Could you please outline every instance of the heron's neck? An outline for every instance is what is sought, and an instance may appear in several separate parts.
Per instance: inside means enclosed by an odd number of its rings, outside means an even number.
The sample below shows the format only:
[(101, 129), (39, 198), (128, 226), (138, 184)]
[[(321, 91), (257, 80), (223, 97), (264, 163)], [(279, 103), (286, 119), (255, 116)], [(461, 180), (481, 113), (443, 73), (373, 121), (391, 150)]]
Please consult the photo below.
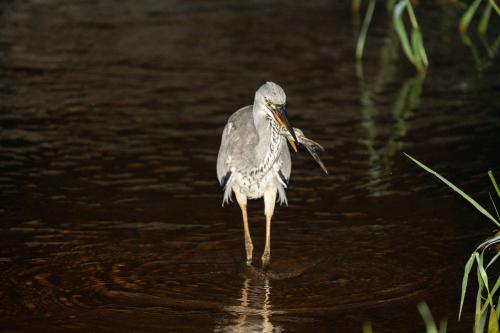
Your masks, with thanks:
[(282, 144), (284, 143), (284, 138), (280, 133), (278, 125), (273, 122), (271, 122), (264, 117), (261, 118), (264, 118), (256, 121), (256, 126), (259, 139), (256, 149), (257, 152), (265, 152), (264, 154), (259, 156), (258, 160), (260, 161), (259, 165), (251, 169), (249, 173), (252, 177), (260, 178), (264, 177), (273, 166), (281, 151)]

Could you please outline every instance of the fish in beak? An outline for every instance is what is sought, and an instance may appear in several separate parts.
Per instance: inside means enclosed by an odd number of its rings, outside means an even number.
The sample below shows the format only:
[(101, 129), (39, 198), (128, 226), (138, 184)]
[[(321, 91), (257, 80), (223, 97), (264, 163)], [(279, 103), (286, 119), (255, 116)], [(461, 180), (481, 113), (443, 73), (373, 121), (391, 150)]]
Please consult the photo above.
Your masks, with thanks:
[(293, 129), (290, 125), (286, 115), (286, 104), (283, 104), (279, 105), (274, 105), (274, 108), (271, 108), (271, 111), (276, 121), (279, 125), (290, 133), (291, 137), (292, 138), (288, 138), (288, 141), (295, 152), (297, 152), (297, 148), (296, 143), (298, 143), (298, 141)]

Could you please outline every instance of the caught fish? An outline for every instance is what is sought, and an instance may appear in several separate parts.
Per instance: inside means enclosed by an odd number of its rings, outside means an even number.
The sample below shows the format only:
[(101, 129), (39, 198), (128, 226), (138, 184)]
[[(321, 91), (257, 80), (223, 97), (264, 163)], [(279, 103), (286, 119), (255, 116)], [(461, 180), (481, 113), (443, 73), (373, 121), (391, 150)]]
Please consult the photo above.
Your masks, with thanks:
[[(296, 137), (299, 144), (305, 147), (310, 154), (326, 174), (329, 174), (328, 171), (316, 151), (324, 151), (325, 149), (318, 143), (306, 137), (303, 133), (299, 128), (293, 128)], [(294, 140), (288, 131), (283, 131), (280, 133), (284, 136), (290, 141), (294, 141)]]

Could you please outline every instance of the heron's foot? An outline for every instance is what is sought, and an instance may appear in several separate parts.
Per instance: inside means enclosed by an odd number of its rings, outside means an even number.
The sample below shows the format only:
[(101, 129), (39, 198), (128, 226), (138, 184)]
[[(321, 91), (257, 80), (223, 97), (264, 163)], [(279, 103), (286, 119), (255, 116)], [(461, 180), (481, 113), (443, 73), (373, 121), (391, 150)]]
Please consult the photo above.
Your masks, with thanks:
[(270, 251), (264, 251), (264, 252), (261, 258), (262, 262), (262, 268), (264, 269), (268, 267), (270, 263), (271, 256), (270, 255)]
[(249, 242), (245, 242), (246, 254), (246, 262), (247, 266), (251, 266), (252, 262), (253, 245), (251, 241)]

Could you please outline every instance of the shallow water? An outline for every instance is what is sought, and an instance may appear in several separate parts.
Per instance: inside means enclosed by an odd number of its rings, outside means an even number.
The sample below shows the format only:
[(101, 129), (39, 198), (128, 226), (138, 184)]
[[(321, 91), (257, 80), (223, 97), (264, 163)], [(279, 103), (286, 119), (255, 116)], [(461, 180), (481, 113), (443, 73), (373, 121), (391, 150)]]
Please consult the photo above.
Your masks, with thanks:
[[(369, 34), (362, 78), (357, 77), (353, 54), (356, 28), (348, 4), (287, 2), (236, 4), (232, 2), (81, 1), (27, 0), (0, 4), (0, 205), (2, 241), (0, 245), (0, 324), (2, 331), (135, 332), (288, 332), (360, 332), (363, 322), (372, 322), (376, 332), (418, 332), (424, 329), (415, 304), (426, 299), (436, 318), (449, 318), (449, 332), (470, 332), (473, 299), (469, 299), (462, 322), (456, 322), (463, 266), (470, 252), (493, 228), (470, 207), (431, 176), (422, 172), (402, 155), (403, 150), (432, 166), (487, 204), (488, 170), (499, 170), (499, 67), (484, 60), (484, 50), (477, 40), (478, 57), (455, 34), (459, 11), (452, 8), (422, 8), (422, 26), (431, 28), (438, 18), (442, 25), (424, 34), (432, 67), (424, 80), (416, 78), (399, 49), (382, 10), (377, 13)], [(268, 274), (244, 267), (243, 235), (238, 205), (221, 207), (222, 196), (215, 175), (215, 160), (225, 119), (238, 108), (251, 103), (255, 89), (267, 79), (282, 83), (288, 95), (290, 122), (327, 149), (321, 156), (331, 173), (326, 177), (306, 152), (294, 154), (288, 207), (277, 207), (272, 230), (272, 266)], [(250, 203), (250, 220), (257, 260), (263, 248), (264, 224), (262, 201)]]

